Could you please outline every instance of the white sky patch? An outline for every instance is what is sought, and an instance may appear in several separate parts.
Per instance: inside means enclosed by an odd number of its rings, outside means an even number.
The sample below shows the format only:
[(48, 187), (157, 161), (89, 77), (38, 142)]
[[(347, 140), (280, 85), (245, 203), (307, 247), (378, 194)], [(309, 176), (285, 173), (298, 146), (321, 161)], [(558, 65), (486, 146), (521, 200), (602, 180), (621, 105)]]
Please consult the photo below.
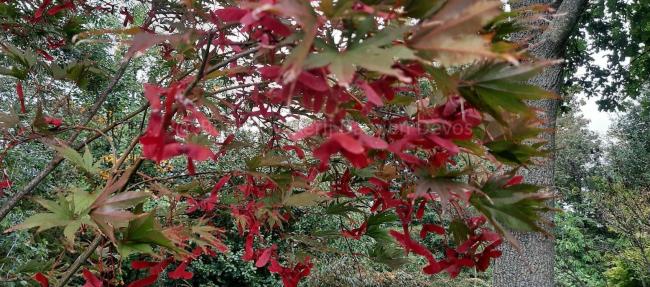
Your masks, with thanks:
[[(591, 98), (585, 99), (586, 104), (581, 107), (581, 112), (585, 118), (589, 120), (588, 128), (592, 131), (596, 132), (600, 137), (604, 137), (612, 123), (614, 113), (599, 111), (598, 108), (597, 99), (593, 97)], [(576, 96), (584, 98), (585, 96), (582, 94)]]
[[(585, 104), (580, 107), (582, 115), (589, 120), (588, 128), (592, 131), (596, 132), (600, 137), (605, 137), (612, 123), (615, 113), (609, 112), (599, 111), (597, 102), (598, 98), (596, 95), (591, 95), (591, 97), (587, 97), (589, 91), (584, 91), (571, 96), (578, 98), (576, 100), (585, 99)], [(605, 51), (601, 51), (591, 56), (593, 63), (603, 68), (607, 67), (607, 57), (608, 53)], [(580, 67), (577, 72), (578, 76), (582, 76), (585, 72), (584, 68)], [(588, 36), (587, 42), (591, 42)]]

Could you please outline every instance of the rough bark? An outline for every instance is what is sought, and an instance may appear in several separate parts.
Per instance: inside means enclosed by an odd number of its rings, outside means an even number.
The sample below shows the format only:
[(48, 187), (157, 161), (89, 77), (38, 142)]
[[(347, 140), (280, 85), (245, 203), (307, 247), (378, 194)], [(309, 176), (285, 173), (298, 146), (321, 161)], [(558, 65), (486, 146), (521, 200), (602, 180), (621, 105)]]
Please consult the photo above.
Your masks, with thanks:
[[(539, 287), (554, 286), (554, 240), (540, 233), (513, 232), (515, 237), (521, 244), (521, 250), (517, 250), (512, 246), (506, 245), (502, 248), (503, 254), (495, 263), (493, 277), (493, 286), (506, 286)], [(531, 43), (529, 47), (531, 53), (538, 59), (560, 59), (564, 54), (567, 40), (574, 29), (578, 19), (587, 4), (587, 0), (563, 0), (560, 4), (555, 15), (551, 15), (553, 20), (543, 32), (537, 30), (521, 33), (515, 37)], [(555, 150), (555, 132), (557, 112), (560, 103), (560, 99), (534, 101), (530, 104), (542, 112), (541, 117), (544, 121), (544, 127), (548, 130), (541, 137), (548, 142), (547, 148)], [(540, 164), (522, 172), (527, 181), (553, 189), (555, 155), (551, 154), (548, 158), (543, 159)], [(548, 90), (556, 92), (559, 96), (563, 84), (562, 73), (562, 65), (556, 65), (546, 69), (530, 82)], [(523, 0), (512, 4), (513, 8), (537, 4), (553, 5), (558, 2), (544, 0)], [(551, 220), (550, 215), (546, 215), (546, 219)]]

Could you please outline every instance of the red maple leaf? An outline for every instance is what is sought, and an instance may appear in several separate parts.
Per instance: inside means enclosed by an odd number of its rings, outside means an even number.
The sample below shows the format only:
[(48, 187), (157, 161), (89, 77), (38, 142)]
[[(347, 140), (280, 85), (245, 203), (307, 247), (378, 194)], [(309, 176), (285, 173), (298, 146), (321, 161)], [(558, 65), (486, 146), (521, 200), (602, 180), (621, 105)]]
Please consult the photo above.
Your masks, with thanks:
[(20, 105), (20, 109), (21, 113), (26, 113), (25, 102), (24, 97), (24, 93), (22, 83), (21, 81), (18, 81), (16, 85), (16, 89)]
[(192, 278), (193, 277), (193, 273), (186, 270), (186, 268), (188, 264), (185, 260), (173, 271), (168, 273), (169, 278), (174, 279), (185, 279), (187, 280)]
[(99, 279), (91, 272), (87, 269), (84, 268), (82, 272), (83, 272), (83, 276), (86, 281), (83, 287), (101, 287), (103, 286), (103, 282)]
[(48, 287), (49, 285), (49, 279), (40, 272), (35, 273), (32, 278), (39, 283), (41, 287)]

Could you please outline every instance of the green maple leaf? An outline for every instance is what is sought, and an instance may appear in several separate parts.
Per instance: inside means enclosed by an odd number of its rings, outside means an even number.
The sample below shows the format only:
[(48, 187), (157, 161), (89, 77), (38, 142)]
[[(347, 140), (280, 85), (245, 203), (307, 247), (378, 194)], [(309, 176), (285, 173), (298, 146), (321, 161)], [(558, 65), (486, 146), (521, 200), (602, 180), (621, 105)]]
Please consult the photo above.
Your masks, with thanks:
[(300, 193), (294, 194), (292, 193), (284, 198), (282, 203), (286, 206), (295, 207), (299, 207), (314, 206), (331, 198), (326, 195), (307, 191)]
[(61, 146), (54, 146), (54, 149), (63, 157), (69, 161), (78, 168), (84, 172), (90, 175), (98, 175), (102, 170), (98, 167), (98, 163), (95, 163), (92, 154), (87, 146), (86, 147), (83, 155), (82, 155), (74, 149), (64, 144), (59, 145)]
[(412, 59), (416, 59), (415, 53), (405, 46), (398, 46), (382, 47), (390, 44), (394, 40), (401, 36), (406, 30), (402, 27), (389, 27), (358, 45), (351, 47), (347, 51), (340, 52), (334, 49), (328, 49), (318, 54), (312, 54), (305, 63), (305, 69), (311, 69), (328, 65), (331, 72), (335, 75), (339, 82), (345, 85), (351, 82), (357, 68), (363, 68), (367, 70), (394, 76), (400, 78), (404, 78), (403, 73), (399, 70), (392, 67), (396, 60)]
[(511, 176), (496, 176), (487, 180), (481, 189), (482, 192), (474, 192), (470, 199), (470, 203), (479, 211), (494, 225), (496, 229), (510, 239), (507, 230), (546, 232), (539, 224), (542, 213), (554, 210), (546, 205), (545, 201), (552, 198), (552, 194), (539, 191), (540, 187), (530, 184), (525, 183), (513, 185), (506, 185)]
[(123, 239), (118, 242), (118, 252), (123, 256), (127, 256), (134, 253), (153, 253), (153, 246), (161, 246), (171, 250), (175, 250), (177, 249), (170, 239), (165, 236), (155, 218), (155, 210), (146, 214), (137, 217), (129, 222), (127, 229), (123, 234)]
[[(524, 116), (534, 115), (534, 110), (527, 105), (525, 100), (556, 99), (556, 95), (531, 84), (524, 82), (537, 74), (544, 68), (556, 62), (547, 61), (530, 64), (522, 64), (515, 66), (505, 63), (486, 62), (471, 66), (453, 76), (433, 75), (438, 86), (449, 86), (448, 81), (453, 78), (457, 78), (458, 91), (467, 101), (480, 110), (489, 114), (503, 125), (509, 125), (504, 117), (504, 113), (512, 113)], [(436, 73), (441, 74), (440, 69)]]
[(41, 232), (56, 227), (64, 227), (63, 234), (68, 242), (74, 243), (76, 233), (83, 224), (95, 226), (88, 214), (91, 205), (99, 194), (98, 192), (90, 193), (80, 188), (72, 187), (71, 194), (66, 197), (61, 196), (56, 200), (38, 199), (34, 200), (50, 212), (39, 213), (32, 215), (20, 224), (16, 225), (5, 231), (8, 232), (38, 227), (37, 232)]

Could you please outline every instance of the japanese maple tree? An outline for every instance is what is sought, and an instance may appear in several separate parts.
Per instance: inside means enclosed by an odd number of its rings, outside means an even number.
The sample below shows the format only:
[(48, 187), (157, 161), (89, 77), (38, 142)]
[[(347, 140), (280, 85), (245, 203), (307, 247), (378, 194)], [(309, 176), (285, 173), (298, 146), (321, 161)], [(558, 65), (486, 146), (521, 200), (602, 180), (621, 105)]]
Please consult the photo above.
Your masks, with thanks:
[[(75, 0), (47, 1), (2, 1), (0, 10), (12, 13), (11, 21), (0, 20), (7, 36), (0, 45), (10, 66), (0, 72), (15, 79), (14, 109), (3, 112), (0, 118), (5, 153), (27, 141), (39, 140), (58, 152), (47, 167), (26, 186), (14, 186), (6, 172), (0, 178), (0, 186), (6, 199), (0, 213), (3, 217), (64, 160), (75, 166), (89, 188), (65, 189), (57, 199), (35, 198), (44, 210), (7, 230), (59, 228), (67, 246), (80, 250), (78, 261), (33, 275), (42, 286), (65, 285), (73, 275), (84, 276), (87, 286), (148, 286), (155, 283), (166, 268), (168, 278), (190, 280), (194, 275), (188, 264), (200, 257), (230, 252), (222, 237), (227, 228), (234, 228), (244, 242), (242, 259), (278, 275), (286, 286), (297, 286), (318, 262), (319, 251), (311, 247), (325, 234), (294, 235), (285, 228), (305, 212), (318, 212), (344, 222), (336, 236), (355, 240), (372, 237), (378, 247), (366, 255), (383, 262), (411, 253), (426, 260), (421, 271), (429, 275), (445, 272), (454, 277), (468, 268), (483, 271), (500, 255), (499, 247), (505, 240), (515, 245), (507, 230), (544, 231), (539, 214), (551, 210), (543, 202), (552, 196), (527, 183), (516, 173), (547, 153), (538, 138), (540, 118), (526, 101), (556, 96), (524, 82), (553, 61), (531, 58), (507, 38), (509, 32), (530, 27), (514, 18), (519, 14), (533, 16), (541, 7), (504, 13), (499, 0), (398, 1), (366, 0), (309, 1), (291, 0), (237, 1), (143, 1), (146, 12), (136, 18), (132, 3)], [(142, 80), (141, 106), (134, 105), (126, 117), (109, 124), (100, 122), (97, 115), (123, 77), (127, 67), (143, 55), (166, 67), (165, 73)], [(60, 118), (48, 114), (47, 102), (38, 99), (40, 81), (62, 81), (85, 89), (95, 77), (107, 77), (106, 87), (90, 102), (72, 98), (84, 110), (82, 117)], [(89, 61), (70, 62), (68, 55), (99, 42), (123, 59), (117, 71), (106, 71)], [(111, 130), (142, 116), (144, 127), (124, 146), (114, 146)], [(248, 146), (253, 146), (259, 155), (237, 158), (243, 168), (220, 171), (210, 169), (227, 155)], [(134, 282), (120, 282), (113, 276), (121, 264), (109, 264), (116, 255), (122, 260), (132, 259), (130, 267), (147, 273)], [(184, 159), (187, 174), (165, 177), (154, 169), (142, 170), (143, 165)], [(79, 18), (110, 14), (119, 19), (121, 28), (74, 24)], [(93, 141), (107, 141), (113, 158), (107, 166), (96, 160), (87, 145)], [(171, 188), (179, 178), (206, 177), (210, 186), (199, 186), (199, 192)], [(290, 249), (267, 240), (268, 233), (303, 242)], [(110, 253), (90, 267), (83, 264), (100, 244)], [(241, 143), (235, 135), (245, 131), (259, 140)], [(439, 214), (437, 223), (421, 221), (426, 212)], [(440, 238), (438, 246), (427, 246), (422, 242), (428, 237)], [(213, 219), (230, 216), (233, 223), (221, 226)], [(88, 246), (78, 239), (95, 237)], [(29, 37), (32, 41), (20, 44), (19, 37)], [(390, 248), (403, 249), (397, 256)]]

